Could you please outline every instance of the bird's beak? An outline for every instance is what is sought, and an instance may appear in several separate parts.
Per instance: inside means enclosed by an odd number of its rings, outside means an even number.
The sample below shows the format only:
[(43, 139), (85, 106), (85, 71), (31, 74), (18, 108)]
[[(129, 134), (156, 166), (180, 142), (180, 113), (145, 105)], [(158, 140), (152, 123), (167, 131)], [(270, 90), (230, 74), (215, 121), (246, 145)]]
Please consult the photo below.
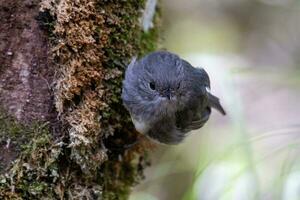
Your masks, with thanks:
[(171, 95), (171, 90), (169, 89), (166, 90), (161, 93), (161, 96), (165, 97), (166, 99), (171, 100), (172, 94)]
[(165, 93), (165, 97), (169, 98), (167, 99), (170, 100), (171, 98), (171, 93), (170, 89), (167, 89)]

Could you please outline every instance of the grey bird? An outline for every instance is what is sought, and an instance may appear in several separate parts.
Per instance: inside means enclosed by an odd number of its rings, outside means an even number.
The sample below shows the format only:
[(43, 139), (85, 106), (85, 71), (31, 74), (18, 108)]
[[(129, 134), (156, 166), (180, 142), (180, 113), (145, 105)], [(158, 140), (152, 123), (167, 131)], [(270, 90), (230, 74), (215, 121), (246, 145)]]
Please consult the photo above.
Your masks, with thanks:
[(139, 60), (133, 60), (126, 69), (125, 78), (123, 82), (122, 95), (123, 104), (129, 112), (133, 122), (137, 131), (160, 143), (169, 144), (177, 144), (183, 141), (190, 131), (201, 128), (207, 121), (211, 113), (211, 108), (215, 108), (225, 116), (225, 112), (220, 103), (218, 98), (210, 93), (210, 81), (207, 72), (202, 68), (196, 68), (175, 54), (165, 51), (158, 51), (149, 54)]

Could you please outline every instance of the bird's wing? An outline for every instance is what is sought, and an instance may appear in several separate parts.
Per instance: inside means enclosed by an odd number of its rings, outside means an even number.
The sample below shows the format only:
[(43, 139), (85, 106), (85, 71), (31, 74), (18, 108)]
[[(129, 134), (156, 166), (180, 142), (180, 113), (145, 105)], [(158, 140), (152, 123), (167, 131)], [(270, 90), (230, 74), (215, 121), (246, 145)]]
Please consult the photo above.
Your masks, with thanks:
[(211, 113), (211, 107), (214, 108), (224, 115), (226, 114), (225, 110), (223, 108), (220, 103), (218, 98), (208, 92), (207, 93), (207, 99), (203, 102), (201, 104), (200, 99), (197, 106), (197, 103), (194, 103), (193, 106), (182, 111), (178, 111), (176, 114), (176, 126), (177, 130), (179, 130), (185, 133), (201, 128), (208, 120)]
[(212, 110), (208, 107), (203, 110), (201, 110), (198, 108), (190, 108), (176, 113), (176, 126), (177, 130), (179, 130), (185, 133), (201, 128), (207, 121), (209, 118), (211, 111)]
[(182, 65), (184, 68), (185, 73), (189, 75), (189, 79), (195, 83), (190, 85), (193, 91), (194, 95), (190, 97), (190, 101), (187, 108), (182, 111), (176, 112), (176, 128), (181, 131), (186, 133), (192, 130), (198, 129), (202, 127), (206, 123), (209, 118), (211, 111), (211, 107), (215, 108), (220, 112), (225, 115), (225, 112), (219, 101), (220, 100), (209, 92), (210, 86), (210, 80), (207, 72), (202, 68), (195, 68), (185, 60), (182, 60)]

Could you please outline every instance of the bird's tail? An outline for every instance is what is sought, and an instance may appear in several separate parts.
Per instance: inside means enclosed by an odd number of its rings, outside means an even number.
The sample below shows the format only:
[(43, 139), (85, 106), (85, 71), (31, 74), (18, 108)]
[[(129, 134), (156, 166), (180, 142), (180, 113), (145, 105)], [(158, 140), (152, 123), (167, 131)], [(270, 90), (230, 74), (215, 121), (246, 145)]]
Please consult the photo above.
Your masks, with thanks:
[(224, 115), (226, 115), (226, 113), (224, 109), (223, 108), (220, 103), (219, 98), (218, 98), (215, 96), (209, 93), (208, 92), (209, 105), (217, 110)]

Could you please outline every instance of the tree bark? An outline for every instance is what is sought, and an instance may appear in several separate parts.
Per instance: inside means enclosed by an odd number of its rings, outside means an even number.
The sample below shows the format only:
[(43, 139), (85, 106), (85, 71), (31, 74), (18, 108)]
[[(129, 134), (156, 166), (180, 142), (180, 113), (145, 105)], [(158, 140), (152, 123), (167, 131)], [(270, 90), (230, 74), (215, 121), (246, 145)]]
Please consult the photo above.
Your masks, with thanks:
[[(157, 45), (158, 32), (157, 28), (158, 20), (156, 1), (132, 0), (41, 0), (0, 0), (0, 108), (0, 199), (127, 199), (132, 186), (138, 183), (143, 177), (143, 170), (148, 164), (146, 152), (151, 145), (135, 131), (129, 116), (120, 99), (123, 75), (127, 65), (133, 56), (140, 56), (155, 49)], [(154, 27), (150, 28), (153, 21)]]

